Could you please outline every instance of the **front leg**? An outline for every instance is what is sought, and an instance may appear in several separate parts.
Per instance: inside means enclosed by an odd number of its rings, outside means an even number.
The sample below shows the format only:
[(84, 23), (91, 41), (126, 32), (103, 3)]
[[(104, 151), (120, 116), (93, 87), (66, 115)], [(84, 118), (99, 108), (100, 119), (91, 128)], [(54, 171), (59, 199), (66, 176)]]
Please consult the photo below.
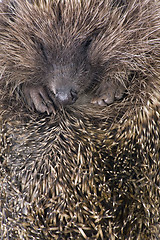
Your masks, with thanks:
[(126, 88), (125, 84), (116, 79), (111, 78), (107, 80), (102, 82), (96, 92), (94, 97), (91, 102), (94, 104), (100, 105), (101, 106), (105, 106), (113, 103), (114, 101), (122, 99)]
[(24, 99), (26, 104), (28, 105), (30, 109), (35, 110), (41, 113), (45, 113), (46, 112), (49, 116), (49, 114), (54, 113), (55, 115), (55, 110), (52, 99), (50, 98), (48, 93), (46, 89), (45, 88), (41, 86), (23, 85), (22, 84), (20, 92)]

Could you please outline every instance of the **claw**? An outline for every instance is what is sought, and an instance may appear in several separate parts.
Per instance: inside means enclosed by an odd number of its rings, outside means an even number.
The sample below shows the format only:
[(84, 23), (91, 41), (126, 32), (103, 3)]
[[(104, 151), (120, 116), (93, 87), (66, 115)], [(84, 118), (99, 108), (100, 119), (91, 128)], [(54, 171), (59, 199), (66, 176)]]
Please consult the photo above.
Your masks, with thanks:
[(122, 84), (118, 83), (114, 83), (116, 82), (109, 80), (111, 81), (109, 81), (105, 83), (103, 82), (99, 89), (98, 89), (96, 94), (97, 96), (92, 99), (91, 102), (91, 103), (96, 104), (100, 106), (104, 106), (112, 104), (114, 101), (122, 99), (123, 96), (125, 91), (125, 87)]
[(41, 86), (36, 87), (30, 86), (23, 86), (22, 90), (23, 92), (24, 97), (27, 103), (31, 109), (34, 109), (38, 111), (39, 112), (44, 113), (46, 112), (49, 116), (52, 112), (53, 113), (55, 114), (55, 110), (52, 99), (51, 100), (45, 88), (41, 87)]

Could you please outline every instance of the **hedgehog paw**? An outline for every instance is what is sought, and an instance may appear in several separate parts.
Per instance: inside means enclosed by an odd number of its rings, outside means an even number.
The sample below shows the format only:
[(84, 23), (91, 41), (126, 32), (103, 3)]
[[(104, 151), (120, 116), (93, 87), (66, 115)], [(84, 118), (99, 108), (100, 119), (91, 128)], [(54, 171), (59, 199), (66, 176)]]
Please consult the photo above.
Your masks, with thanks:
[(46, 112), (49, 116), (49, 114), (54, 113), (55, 115), (55, 108), (54, 108), (52, 100), (49, 97), (46, 90), (43, 87), (39, 86), (37, 87), (36, 85), (35, 87), (31, 86), (24, 86), (22, 87), (22, 91), (25, 101), (29, 106), (32, 110), (35, 110), (41, 113), (45, 113)]
[(119, 83), (111, 82), (106, 82), (108, 83), (103, 83), (98, 90), (97, 89), (96, 96), (92, 99), (91, 103), (96, 104), (100, 106), (104, 106), (112, 104), (114, 101), (122, 99), (123, 96), (126, 88), (122, 84), (118, 82)]

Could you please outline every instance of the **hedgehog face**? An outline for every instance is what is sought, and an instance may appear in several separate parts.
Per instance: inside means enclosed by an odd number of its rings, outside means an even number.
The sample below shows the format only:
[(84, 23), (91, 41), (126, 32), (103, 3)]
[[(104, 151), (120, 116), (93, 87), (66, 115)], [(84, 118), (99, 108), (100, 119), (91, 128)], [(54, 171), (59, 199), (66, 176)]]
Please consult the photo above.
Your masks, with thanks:
[(35, 61), (39, 68), (38, 68), (41, 73), (40, 77), (38, 72), (34, 75), (39, 77), (33, 81), (22, 84), (22, 89), (23, 95), (29, 106), (41, 112), (45, 112), (49, 113), (53, 111), (53, 105), (59, 104), (64, 106), (73, 104), (79, 97), (84, 94), (86, 90), (91, 86), (94, 78), (94, 72), (90, 63), (88, 55), (90, 44), (92, 42), (87, 40), (82, 42), (78, 41), (70, 40), (69, 45), (56, 43), (56, 50), (49, 45), (47, 46), (40, 44), (40, 47), (35, 55)]
[[(83, 94), (88, 86), (90, 86), (94, 74), (91, 67), (88, 57), (89, 46), (88, 42), (79, 43), (75, 43), (72, 40), (70, 48), (60, 49), (56, 55), (53, 62), (50, 65), (50, 69), (48, 74), (47, 72), (47, 88), (51, 97), (52, 95), (63, 105), (72, 104), (78, 99), (79, 95)], [(59, 49), (59, 46), (56, 47)]]

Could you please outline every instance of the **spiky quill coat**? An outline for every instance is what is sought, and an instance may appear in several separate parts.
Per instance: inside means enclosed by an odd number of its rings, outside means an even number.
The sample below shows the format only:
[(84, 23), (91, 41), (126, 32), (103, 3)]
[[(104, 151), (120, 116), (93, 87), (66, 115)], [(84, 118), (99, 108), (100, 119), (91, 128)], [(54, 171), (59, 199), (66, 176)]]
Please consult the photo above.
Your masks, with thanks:
[[(1, 100), (0, 165), (1, 169), (0, 176), (0, 226), (2, 239), (160, 239), (160, 172), (159, 149), (160, 122), (159, 118), (160, 110), (160, 88), (159, 84), (160, 68), (160, 10), (159, 1), (123, 1), (120, 7), (109, 6), (109, 1), (36, 1), (32, 3), (17, 0), (13, 2), (19, 6), (16, 14), (18, 20), (13, 21), (14, 7), (10, 19), (4, 14), (9, 1), (2, 1), (0, 20), (0, 28)], [(100, 34), (92, 46), (91, 59), (108, 64), (107, 76), (112, 76), (115, 72), (117, 77), (121, 76), (122, 69), (134, 71), (128, 87), (128, 94), (121, 102), (102, 108), (88, 104), (80, 106), (72, 106), (58, 111), (55, 116), (40, 115), (35, 113), (31, 114), (21, 103), (20, 96), (16, 94), (17, 86), (25, 81), (42, 80), (44, 68), (44, 62), (39, 49), (31, 37), (33, 32), (37, 37), (45, 39), (50, 45), (52, 38), (52, 33), (48, 35), (51, 30), (51, 16), (56, 18), (53, 5), (62, 6), (59, 10), (67, 23), (74, 22), (72, 31), (74, 35), (86, 38), (86, 35), (106, 24), (106, 35)], [(122, 11), (123, 4), (129, 4)], [(135, 43), (135, 33), (138, 40)], [(81, 28), (77, 29), (80, 23)]]

